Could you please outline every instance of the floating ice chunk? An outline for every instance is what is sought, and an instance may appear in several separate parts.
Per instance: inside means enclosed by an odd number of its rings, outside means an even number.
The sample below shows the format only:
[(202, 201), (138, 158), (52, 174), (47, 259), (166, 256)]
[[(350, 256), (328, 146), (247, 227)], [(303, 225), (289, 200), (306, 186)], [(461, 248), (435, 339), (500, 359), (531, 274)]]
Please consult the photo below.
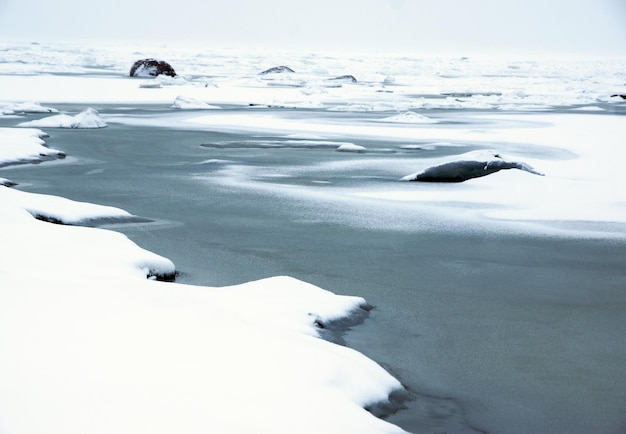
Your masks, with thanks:
[(428, 117), (411, 111), (407, 111), (396, 115), (381, 119), (380, 122), (404, 123), (411, 124), (424, 124), (437, 123), (438, 121), (434, 119)]
[(368, 149), (363, 146), (350, 143), (345, 143), (347, 144), (343, 144), (336, 148), (336, 151), (341, 152), (349, 152), (362, 153), (368, 151), (366, 150)]
[(31, 127), (54, 128), (68, 128), (83, 129), (102, 128), (107, 126), (107, 125), (96, 110), (90, 107), (88, 107), (75, 116), (71, 116), (64, 114), (56, 115), (41, 119), (25, 122), (18, 124), (19, 127)]
[(220, 109), (220, 107), (208, 104), (202, 101), (189, 97), (178, 96), (174, 102), (171, 108), (182, 109)]

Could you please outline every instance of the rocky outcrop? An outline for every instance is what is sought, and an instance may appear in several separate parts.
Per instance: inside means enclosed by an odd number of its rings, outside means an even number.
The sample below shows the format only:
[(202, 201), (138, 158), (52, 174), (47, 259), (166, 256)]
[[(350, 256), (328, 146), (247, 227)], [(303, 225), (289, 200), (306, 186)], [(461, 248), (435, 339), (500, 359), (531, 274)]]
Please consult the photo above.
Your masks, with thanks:
[(171, 65), (164, 61), (151, 58), (138, 60), (131, 67), (129, 75), (132, 77), (143, 77), (163, 75), (174, 77), (177, 75), (175, 71)]

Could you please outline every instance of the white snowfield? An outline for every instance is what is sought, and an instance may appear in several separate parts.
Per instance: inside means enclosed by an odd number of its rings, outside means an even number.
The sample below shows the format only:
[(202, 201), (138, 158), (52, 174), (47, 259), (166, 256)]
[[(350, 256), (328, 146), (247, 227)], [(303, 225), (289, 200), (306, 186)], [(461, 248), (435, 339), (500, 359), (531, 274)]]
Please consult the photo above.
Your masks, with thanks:
[[(403, 386), (377, 364), (355, 351), (319, 338), (317, 325), (343, 318), (366, 306), (363, 298), (337, 295), (289, 277), (277, 277), (226, 288), (196, 287), (150, 280), (145, 277), (172, 274), (175, 266), (167, 259), (142, 249), (121, 234), (109, 230), (55, 224), (33, 218), (37, 215), (75, 224), (94, 218), (127, 218), (130, 214), (120, 209), (24, 192), (0, 186), (0, 397), (0, 432), (9, 434), (186, 433), (296, 432), (301, 433), (399, 433), (404, 431), (374, 416), (363, 408), (387, 400), (389, 394)], [(30, 155), (30, 144), (42, 133), (28, 129), (2, 130), (0, 136), (0, 162), (22, 161)]]

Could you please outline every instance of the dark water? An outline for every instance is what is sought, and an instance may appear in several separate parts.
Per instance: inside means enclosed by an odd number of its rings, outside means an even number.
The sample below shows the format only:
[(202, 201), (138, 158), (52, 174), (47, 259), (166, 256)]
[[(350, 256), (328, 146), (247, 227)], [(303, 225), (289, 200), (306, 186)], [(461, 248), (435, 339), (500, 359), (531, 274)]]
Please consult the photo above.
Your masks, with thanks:
[[(69, 154), (66, 161), (1, 169), (0, 175), (18, 182), (22, 189), (120, 207), (153, 223), (113, 226), (145, 248), (172, 259), (180, 271), (178, 282), (214, 286), (230, 285), (275, 275), (289, 275), (337, 293), (363, 296), (375, 307), (367, 320), (344, 336), (347, 344), (380, 363), (404, 383), (414, 396), (407, 409), (387, 418), (411, 432), (485, 432), (617, 433), (626, 430), (626, 310), (626, 243), (617, 241), (566, 239), (489, 229), (489, 225), (465, 229), (426, 210), (407, 207), (404, 214), (374, 203), (315, 197), (318, 191), (362, 185), (378, 186), (398, 179), (394, 170), (318, 172), (297, 171), (309, 163), (362, 158), (321, 149), (307, 149), (201, 146), (205, 144), (242, 142), (252, 137), (211, 132), (111, 125), (101, 130), (49, 130), (48, 144)], [(254, 175), (249, 180), (254, 187), (261, 173), (290, 175), (264, 178), (259, 188), (224, 182), (234, 172)], [(268, 188), (272, 184), (306, 185), (313, 196)], [(383, 157), (388, 144), (368, 142), (368, 148), (379, 149)], [(125, 113), (112, 107), (98, 107), (101, 112)], [(412, 156), (400, 156), (402, 165)], [(4, 118), (3, 126), (16, 123)]]

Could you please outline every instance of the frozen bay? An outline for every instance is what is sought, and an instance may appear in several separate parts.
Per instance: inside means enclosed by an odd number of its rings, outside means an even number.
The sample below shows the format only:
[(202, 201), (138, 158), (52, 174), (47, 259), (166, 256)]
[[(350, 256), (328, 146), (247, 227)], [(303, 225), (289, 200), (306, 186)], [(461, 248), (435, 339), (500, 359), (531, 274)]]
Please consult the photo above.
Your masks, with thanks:
[[(624, 425), (623, 326), (625, 246), (621, 154), (617, 147), (624, 106), (607, 98), (575, 99), (578, 104), (546, 109), (544, 96), (531, 111), (525, 103), (514, 109), (500, 109), (502, 94), (429, 98), (448, 106), (427, 107), (420, 98), (402, 95), (396, 108), (379, 102), (375, 88), (356, 88), (370, 96), (357, 107), (348, 100), (326, 103), (288, 106), (286, 98), (260, 107), (243, 105), (234, 100), (205, 102), (222, 106), (220, 110), (179, 111), (166, 104), (94, 104), (108, 128), (78, 131), (46, 128), (48, 145), (69, 155), (64, 161), (2, 169), (2, 176), (18, 182), (21, 189), (120, 207), (153, 222), (114, 226), (143, 247), (172, 259), (179, 269), (179, 282), (223, 286), (279, 275), (289, 275), (337, 293), (362, 296), (375, 307), (366, 322), (343, 336), (345, 342), (383, 365), (417, 395), (409, 408), (388, 419), (413, 432), (484, 430), (488, 432), (616, 432)], [(511, 170), (459, 184), (418, 184), (398, 181), (402, 177), (453, 156), (488, 148), (532, 164), (546, 176)], [(42, 94), (39, 100), (73, 116), (83, 110), (86, 101), (63, 104)], [(49, 115), (31, 114), (0, 118), (3, 127)], [(164, 88), (168, 93), (195, 91), (189, 86)], [(257, 103), (255, 88), (244, 88), (250, 101)], [(337, 148), (347, 144), (363, 147), (339, 153)], [(392, 116), (410, 111), (423, 116)]]

